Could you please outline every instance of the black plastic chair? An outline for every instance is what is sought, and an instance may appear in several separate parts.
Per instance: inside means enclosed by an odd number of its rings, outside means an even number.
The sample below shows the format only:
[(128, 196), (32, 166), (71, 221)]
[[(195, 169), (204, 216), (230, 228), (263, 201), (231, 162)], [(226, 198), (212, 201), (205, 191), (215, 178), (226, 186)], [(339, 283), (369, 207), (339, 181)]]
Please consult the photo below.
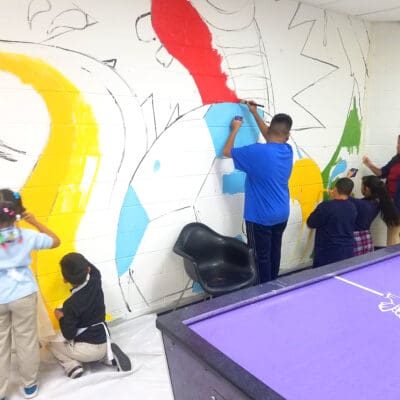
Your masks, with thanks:
[(251, 286), (256, 282), (258, 277), (255, 262), (253, 250), (249, 248), (246, 244), (237, 239), (220, 235), (202, 223), (190, 223), (183, 228), (176, 242), (173, 250), (177, 254), (183, 257), (186, 272), (192, 280), (198, 282), (206, 293), (214, 296), (223, 294)]

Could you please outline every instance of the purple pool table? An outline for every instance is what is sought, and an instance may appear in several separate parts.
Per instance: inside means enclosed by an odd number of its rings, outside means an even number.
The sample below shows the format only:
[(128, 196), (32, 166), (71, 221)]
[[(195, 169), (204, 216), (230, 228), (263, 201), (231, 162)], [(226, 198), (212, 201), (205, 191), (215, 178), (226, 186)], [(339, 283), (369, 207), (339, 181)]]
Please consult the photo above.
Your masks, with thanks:
[(156, 324), (162, 332), (175, 400), (238, 400), (243, 399), (334, 400), (396, 400), (400, 399), (400, 245), (379, 251), (312, 270), (308, 270), (280, 278), (274, 281), (200, 303), (159, 317)]

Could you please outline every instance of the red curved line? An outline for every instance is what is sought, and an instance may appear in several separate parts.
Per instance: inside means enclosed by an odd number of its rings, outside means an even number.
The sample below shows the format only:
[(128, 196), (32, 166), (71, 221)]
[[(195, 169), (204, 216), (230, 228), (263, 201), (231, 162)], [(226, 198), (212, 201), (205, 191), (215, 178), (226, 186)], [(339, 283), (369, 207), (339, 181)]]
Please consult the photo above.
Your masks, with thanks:
[(196, 84), (203, 102), (203, 104), (209, 104), (223, 102), (238, 102), (239, 100), (236, 94), (232, 90), (227, 87), (227, 75), (222, 71), (221, 66), (222, 58), (212, 46), (212, 35), (207, 26), (198, 13), (188, 0), (152, 0), (152, 7), (151, 14), (153, 27), (159, 38), (162, 43), (171, 55), (177, 59), (185, 66), (192, 76)]

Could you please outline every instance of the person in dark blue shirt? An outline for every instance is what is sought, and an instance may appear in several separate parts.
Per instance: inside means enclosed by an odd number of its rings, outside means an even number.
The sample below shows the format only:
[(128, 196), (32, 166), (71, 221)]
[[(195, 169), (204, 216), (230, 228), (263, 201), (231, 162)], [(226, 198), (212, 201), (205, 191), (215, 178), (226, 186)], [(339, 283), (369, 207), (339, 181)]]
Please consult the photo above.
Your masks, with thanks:
[(357, 215), (357, 210), (355, 206), (349, 199), (354, 186), (352, 180), (348, 178), (341, 178), (336, 183), (332, 191), (330, 192), (331, 200), (321, 202), (310, 215), (307, 221), (308, 228), (316, 228), (313, 268), (343, 260), (354, 256), (354, 238), (353, 234)]
[(258, 114), (254, 103), (248, 102), (249, 108), (254, 117), (267, 143), (258, 143), (233, 149), (235, 138), (243, 121), (232, 120), (232, 130), (223, 150), (224, 156), (233, 158), (235, 168), (246, 173), (244, 217), (246, 225), (248, 244), (255, 252), (259, 273), (259, 279), (261, 283), (276, 279), (279, 273), (282, 237), (289, 215), (289, 198), (288, 181), (291, 175), (293, 160), (293, 152), (291, 147), (287, 142), (292, 124), (292, 118), (285, 114), (277, 114), (272, 118), (269, 128)]
[(357, 207), (357, 215), (354, 234), (355, 243), (354, 254), (355, 256), (367, 253), (374, 250), (372, 237), (370, 231), (370, 227), (373, 221), (380, 211), (383, 220), (388, 227), (400, 226), (400, 219), (398, 211), (390, 195), (384, 182), (379, 178), (372, 175), (362, 177), (361, 193), (365, 196), (362, 199), (350, 198), (350, 201)]

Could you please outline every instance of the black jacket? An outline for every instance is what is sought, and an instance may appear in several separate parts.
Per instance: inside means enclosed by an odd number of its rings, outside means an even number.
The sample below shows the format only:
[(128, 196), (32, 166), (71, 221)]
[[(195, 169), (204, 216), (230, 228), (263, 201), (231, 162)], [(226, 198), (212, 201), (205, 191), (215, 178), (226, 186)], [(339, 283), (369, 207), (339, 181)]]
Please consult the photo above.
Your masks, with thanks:
[[(63, 304), (63, 310), (64, 316), (59, 320), (61, 331), (66, 340), (75, 340), (75, 342), (85, 342), (93, 344), (100, 344), (106, 342), (106, 333), (103, 325), (92, 325), (105, 321), (105, 311), (104, 296), (101, 285), (101, 275), (98, 269), (91, 264), (90, 278), (85, 286), (70, 296)], [(88, 329), (77, 336), (78, 328), (88, 327)]]

